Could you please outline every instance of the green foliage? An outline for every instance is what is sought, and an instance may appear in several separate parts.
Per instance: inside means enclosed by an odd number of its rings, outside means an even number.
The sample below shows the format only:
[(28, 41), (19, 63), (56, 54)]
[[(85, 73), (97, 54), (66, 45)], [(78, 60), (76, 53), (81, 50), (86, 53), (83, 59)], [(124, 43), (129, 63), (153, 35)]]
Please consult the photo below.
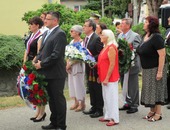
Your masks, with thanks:
[[(132, 0), (104, 0), (104, 11), (106, 16), (112, 18), (116, 17), (114, 16), (122, 18), (125, 17), (125, 14), (128, 10), (128, 5), (131, 1)], [(85, 9), (89, 9), (97, 11), (100, 13), (101, 13), (102, 4), (100, 0), (89, 0), (89, 3), (85, 6), (84, 7)], [(110, 5), (109, 6), (109, 1), (110, 1)]]
[(166, 29), (160, 25), (159, 27), (160, 33), (161, 33), (163, 38), (165, 38), (165, 35)]
[(140, 24), (132, 26), (132, 30), (137, 33), (141, 36), (143, 36), (145, 32), (144, 33), (143, 27), (143, 23), (140, 23)]
[[(90, 17), (92, 13), (98, 13), (97, 11), (93, 11), (88, 9), (87, 10), (83, 10), (76, 12), (75, 13), (72, 9), (66, 8), (66, 6), (60, 4), (54, 3), (56, 4), (46, 4), (42, 5), (42, 8), (37, 10), (38, 11), (30, 11), (25, 13), (22, 19), (23, 20), (27, 22), (28, 24), (29, 19), (35, 16), (41, 16), (39, 15), (43, 12), (53, 11), (57, 11), (60, 12), (61, 16), (60, 21), (60, 25), (62, 29), (66, 32), (67, 37), (67, 41), (70, 42), (71, 39), (70, 34), (70, 28), (74, 25), (76, 24), (83, 25), (85, 20), (89, 18)], [(107, 20), (108, 24), (110, 23), (110, 20)], [(84, 35), (81, 36), (84, 37)]]
[[(141, 23), (140, 24), (133, 26), (132, 25), (132, 30), (142, 36), (146, 33), (145, 32), (143, 29), (143, 25), (145, 24)], [(165, 37), (165, 33), (166, 29), (160, 25), (159, 28), (160, 32), (163, 37), (164, 39)]]
[(99, 10), (101, 7), (101, 1), (93, 1), (89, 3), (82, 8), (86, 9), (95, 10)]
[(108, 28), (111, 24), (112, 26), (112, 19), (107, 17), (102, 17), (100, 20), (100, 22), (105, 23), (107, 26)]
[(56, 11), (60, 12), (61, 16), (60, 24), (65, 23), (75, 23), (73, 22), (74, 20), (74, 15), (71, 15), (75, 12), (74, 11), (68, 8), (66, 8), (66, 6), (59, 4), (55, 3), (57, 4), (46, 4), (42, 5), (42, 8), (37, 10), (38, 11), (29, 11), (25, 13), (23, 18), (22, 19), (22, 20), (27, 22), (28, 24), (29, 19), (35, 16), (41, 16), (39, 15), (43, 12)]
[(120, 74), (124, 74), (128, 71), (131, 66), (131, 65), (132, 59), (131, 61), (132, 52), (129, 46), (129, 45), (126, 40), (122, 39), (118, 39), (118, 46), (119, 60), (119, 70)]
[(0, 47), (1, 45), (0, 50), (0, 68), (3, 69), (9, 69), (13, 67), (21, 67), (23, 58), (24, 50), (25, 50), (24, 48), (24, 44), (21, 38), (22, 37), (16, 36), (12, 36), (0, 35)]

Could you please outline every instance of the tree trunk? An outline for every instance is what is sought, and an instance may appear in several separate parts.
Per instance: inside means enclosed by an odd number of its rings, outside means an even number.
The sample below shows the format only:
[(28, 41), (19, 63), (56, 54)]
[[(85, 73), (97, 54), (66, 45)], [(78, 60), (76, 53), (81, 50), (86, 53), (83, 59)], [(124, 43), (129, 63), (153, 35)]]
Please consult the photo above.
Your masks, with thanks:
[(154, 16), (158, 17), (158, 13), (160, 5), (161, 5), (163, 0), (146, 0), (148, 6), (149, 16)]
[[(110, 19), (112, 16), (112, 11), (110, 9), (109, 12), (108, 11), (109, 14)], [(111, 5), (111, 0), (109, 0), (109, 8)]]

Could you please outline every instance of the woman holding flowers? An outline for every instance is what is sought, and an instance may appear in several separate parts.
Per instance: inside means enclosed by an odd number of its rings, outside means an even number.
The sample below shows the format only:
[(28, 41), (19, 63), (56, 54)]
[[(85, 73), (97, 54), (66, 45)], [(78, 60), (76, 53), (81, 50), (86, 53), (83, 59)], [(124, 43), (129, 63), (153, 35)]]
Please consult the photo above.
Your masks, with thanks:
[[(41, 41), (40, 39), (42, 35), (42, 32), (40, 30), (41, 28), (44, 24), (41, 18), (39, 17), (32, 17), (34, 18), (30, 19), (29, 24), (29, 28), (32, 33), (31, 34), (29, 38), (27, 43), (26, 44), (26, 48), (24, 56), (24, 65), (26, 61), (32, 61), (35, 57), (37, 54), (39, 50), (41, 45)], [(45, 111), (45, 107), (44, 105), (46, 104), (42, 105), (36, 105), (36, 104), (38, 103), (36, 103), (37, 101), (40, 102), (39, 98), (38, 100), (34, 100), (30, 101), (36, 106), (36, 113), (34, 117), (30, 118), (30, 120), (33, 120), (35, 122), (39, 122), (45, 119), (46, 113), (43, 111)], [(43, 94), (43, 91), (37, 91), (39, 90), (41, 86), (38, 86), (38, 84), (34, 84), (33, 86), (33, 90), (34, 91), (30, 90), (29, 89), (30, 95), (32, 98), (33, 99), (35, 91), (39, 93), (40, 94), (38, 94), (41, 98)], [(30, 77), (30, 73), (29, 75), (29, 79), (31, 79), (27, 81), (32, 81), (35, 79), (31, 78)], [(33, 83), (31, 82), (32, 83), (27, 83), (30, 85)], [(29, 67), (31, 66), (33, 65), (29, 65)], [(26, 69), (25, 72), (26, 74)]]
[(98, 62), (97, 67), (98, 65), (99, 82), (101, 82), (102, 86), (102, 91), (104, 102), (104, 117), (99, 119), (99, 121), (103, 122), (107, 122), (106, 126), (111, 126), (115, 125), (119, 123), (119, 118), (118, 99), (118, 89), (119, 71), (118, 54), (117, 43), (115, 37), (112, 31), (108, 29), (104, 29), (100, 37), (101, 38), (101, 42), (104, 44), (104, 48), (103, 49), (100, 53), (98, 58)]
[[(70, 97), (74, 99), (74, 103), (70, 108), (70, 110), (75, 110), (76, 112), (81, 111), (85, 109), (85, 88), (84, 83), (85, 69), (85, 65), (82, 61), (78, 60), (76, 60), (69, 58), (67, 61), (66, 70), (68, 74), (68, 82)], [(70, 31), (70, 34), (73, 39), (70, 43), (70, 45), (73, 44), (79, 44), (81, 47), (83, 43), (81, 38), (80, 36), (83, 30), (82, 31), (82, 26), (78, 25), (74, 25), (74, 27), (73, 25)], [(75, 53), (74, 55), (76, 55)]]

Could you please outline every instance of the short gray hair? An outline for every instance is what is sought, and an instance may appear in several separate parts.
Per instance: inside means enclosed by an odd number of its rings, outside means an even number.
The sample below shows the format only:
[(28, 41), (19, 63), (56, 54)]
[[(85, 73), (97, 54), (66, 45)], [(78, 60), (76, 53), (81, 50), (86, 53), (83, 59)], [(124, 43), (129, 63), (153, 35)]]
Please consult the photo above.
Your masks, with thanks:
[(123, 18), (122, 21), (125, 21), (128, 26), (129, 24), (131, 29), (133, 22), (133, 20), (131, 18)]
[(83, 31), (83, 27), (80, 25), (75, 25), (71, 27), (71, 30), (73, 30), (77, 32), (81, 35), (81, 34)]

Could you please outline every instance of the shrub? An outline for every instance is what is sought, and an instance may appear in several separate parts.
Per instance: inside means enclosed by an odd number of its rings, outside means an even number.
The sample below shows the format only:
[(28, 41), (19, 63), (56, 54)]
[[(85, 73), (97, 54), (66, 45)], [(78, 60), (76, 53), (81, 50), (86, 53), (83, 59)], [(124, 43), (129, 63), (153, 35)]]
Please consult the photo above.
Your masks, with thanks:
[[(141, 23), (132, 27), (132, 30), (142, 36), (143, 36), (145, 32), (144, 33), (143, 27), (143, 23)], [(165, 28), (163, 28), (160, 24), (159, 28), (161, 35), (162, 33), (163, 38), (165, 38), (165, 30), (166, 32)]]
[(0, 35), (0, 47), (1, 45), (0, 50), (0, 69), (11, 69), (13, 67), (21, 67), (25, 48), (24, 45), (23, 41), (22, 41), (21, 37), (17, 36), (12, 36)]
[[(71, 38), (70, 35), (69, 31), (70, 33), (70, 28), (74, 25), (76, 24), (83, 25), (85, 20), (89, 18), (92, 13), (98, 13), (98, 12), (90, 10), (89, 9), (83, 10), (76, 12), (71, 9), (70, 9), (63, 5), (55, 3), (56, 4), (44, 4), (41, 9), (39, 9), (35, 11), (29, 11), (25, 13), (22, 19), (24, 22), (25, 20), (27, 24), (29, 20), (29, 19), (35, 16), (41, 16), (39, 15), (43, 12), (53, 11), (57, 11), (60, 12), (61, 16), (60, 20), (60, 24), (59, 22), (61, 28), (66, 32), (67, 37), (67, 41), (70, 42)], [(105, 21), (107, 19), (108, 23), (110, 22), (110, 19), (109, 21), (107, 17), (106, 19), (105, 17)], [(82, 39), (84, 36), (85, 35), (82, 35)]]

